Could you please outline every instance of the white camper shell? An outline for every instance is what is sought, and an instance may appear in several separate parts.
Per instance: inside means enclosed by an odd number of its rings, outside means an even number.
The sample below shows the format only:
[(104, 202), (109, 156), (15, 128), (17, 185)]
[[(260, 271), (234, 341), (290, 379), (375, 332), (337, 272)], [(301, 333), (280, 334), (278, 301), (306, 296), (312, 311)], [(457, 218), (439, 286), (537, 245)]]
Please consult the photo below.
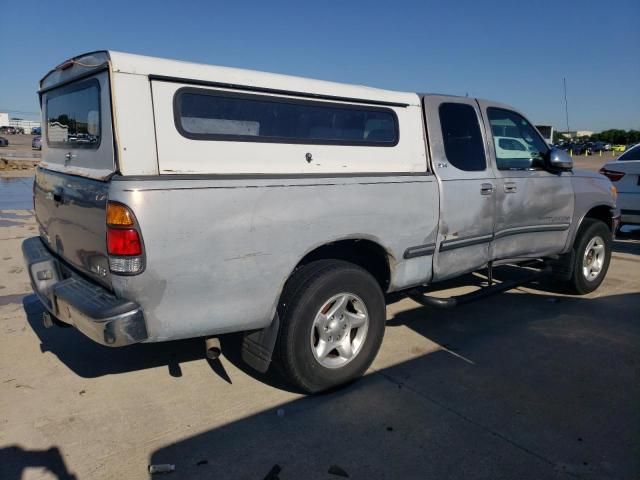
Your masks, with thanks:
[[(418, 94), (400, 92), (241, 69), (197, 64), (110, 51), (93, 53), (74, 58), (49, 73), (41, 82), (43, 106), (47, 101), (48, 88), (86, 76), (98, 77), (101, 89), (103, 140), (115, 135), (115, 142), (100, 146), (100, 160), (89, 150), (74, 152), (71, 159), (65, 157), (67, 152), (47, 150), (47, 139), (43, 138), (44, 166), (56, 170), (77, 172), (96, 178), (105, 178), (117, 168), (122, 175), (202, 174), (314, 174), (368, 172), (425, 172), (426, 157), (420, 101)], [(174, 97), (179, 90), (195, 88), (201, 94), (227, 93), (231, 95), (243, 94), (249, 99), (289, 100), (321, 107), (352, 106), (356, 111), (371, 108), (393, 114), (401, 134), (393, 145), (382, 148), (364, 143), (351, 145), (347, 160), (344, 154), (343, 143), (288, 141), (268, 143), (225, 141), (216, 142), (215, 156), (211, 154), (211, 142), (191, 140), (177, 130), (174, 115)], [(259, 135), (257, 130), (247, 134)], [(311, 154), (311, 161), (307, 161), (307, 154)]]

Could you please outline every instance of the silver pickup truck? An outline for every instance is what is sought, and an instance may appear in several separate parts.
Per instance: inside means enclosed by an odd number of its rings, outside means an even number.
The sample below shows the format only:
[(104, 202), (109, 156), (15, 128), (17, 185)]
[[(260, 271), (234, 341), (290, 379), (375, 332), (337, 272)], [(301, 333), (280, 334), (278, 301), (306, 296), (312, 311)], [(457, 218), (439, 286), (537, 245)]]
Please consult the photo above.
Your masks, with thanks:
[[(410, 296), (427, 305), (451, 307), (466, 298), (435, 298), (425, 291), (435, 283), (481, 269), (503, 264), (530, 265), (533, 260), (574, 293), (585, 294), (597, 288), (605, 277), (611, 256), (612, 234), (619, 219), (615, 190), (605, 176), (573, 169), (570, 157), (549, 147), (527, 119), (509, 106), (473, 98), (398, 92), (267, 73), (174, 61), (101, 50), (70, 59), (49, 72), (41, 81), (42, 161), (36, 172), (33, 191), (39, 236), (25, 240), (23, 250), (34, 290), (45, 308), (44, 324), (71, 324), (99, 344), (114, 346), (206, 336), (210, 354), (215, 356), (217, 335), (244, 331), (242, 357), (255, 368), (264, 372), (274, 360), (293, 385), (312, 393), (348, 382), (364, 373), (380, 348), (385, 327), (385, 306), (388, 299)], [(513, 287), (506, 281), (486, 288), (497, 291)]]

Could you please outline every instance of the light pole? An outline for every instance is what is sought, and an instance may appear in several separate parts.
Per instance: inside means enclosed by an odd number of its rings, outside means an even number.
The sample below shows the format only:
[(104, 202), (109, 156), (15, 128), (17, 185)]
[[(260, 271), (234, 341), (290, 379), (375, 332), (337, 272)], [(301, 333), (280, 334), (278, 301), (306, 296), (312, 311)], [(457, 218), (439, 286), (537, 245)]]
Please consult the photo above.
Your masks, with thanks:
[(566, 77), (563, 77), (564, 95), (565, 106), (566, 124), (566, 130), (568, 135), (570, 135), (569, 120), (568, 110), (567, 93), (566, 81)]

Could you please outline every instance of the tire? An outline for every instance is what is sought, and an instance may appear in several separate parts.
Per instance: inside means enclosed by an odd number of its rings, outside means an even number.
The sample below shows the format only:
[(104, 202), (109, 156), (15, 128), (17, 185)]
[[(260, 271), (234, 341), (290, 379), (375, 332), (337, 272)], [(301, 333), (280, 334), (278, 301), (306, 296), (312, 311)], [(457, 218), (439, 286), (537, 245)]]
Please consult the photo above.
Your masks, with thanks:
[(386, 315), (386, 307), (382, 290), (373, 276), (359, 266), (345, 261), (332, 259), (315, 261), (297, 270), (287, 282), (278, 309), (281, 324), (276, 345), (276, 364), (289, 382), (305, 392), (316, 393), (348, 383), (362, 376), (377, 354), (384, 335)]
[(572, 293), (583, 295), (596, 290), (604, 280), (610, 263), (612, 247), (612, 233), (606, 224), (600, 220), (585, 218), (577, 234), (573, 249), (574, 257), (572, 268), (572, 275), (567, 285)]

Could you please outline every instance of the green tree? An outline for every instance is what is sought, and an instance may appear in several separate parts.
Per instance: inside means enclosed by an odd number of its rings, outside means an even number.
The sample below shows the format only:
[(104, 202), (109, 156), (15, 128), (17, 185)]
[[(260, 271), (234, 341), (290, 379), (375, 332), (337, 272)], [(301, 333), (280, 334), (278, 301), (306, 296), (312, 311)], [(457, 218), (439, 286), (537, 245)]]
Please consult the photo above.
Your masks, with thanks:
[(640, 142), (640, 131), (636, 130), (629, 130), (627, 131), (619, 129), (609, 129), (593, 135), (592, 139), (596, 141), (602, 141), (613, 144), (631, 144)]

